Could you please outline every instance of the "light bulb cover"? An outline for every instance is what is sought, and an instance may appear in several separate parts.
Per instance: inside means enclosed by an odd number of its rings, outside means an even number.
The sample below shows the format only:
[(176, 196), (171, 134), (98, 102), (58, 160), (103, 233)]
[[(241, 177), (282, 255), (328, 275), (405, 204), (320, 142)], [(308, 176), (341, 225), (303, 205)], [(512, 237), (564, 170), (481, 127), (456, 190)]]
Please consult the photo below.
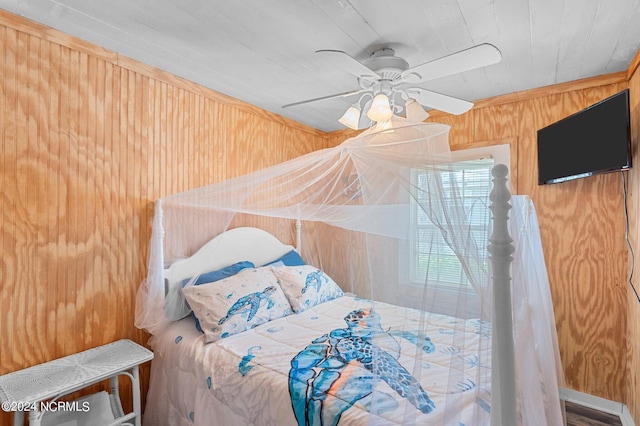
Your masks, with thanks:
[(425, 111), (420, 103), (416, 99), (410, 98), (405, 104), (405, 108), (406, 116), (407, 120), (421, 122), (428, 118), (429, 114)]
[(372, 121), (381, 122), (389, 120), (392, 116), (393, 112), (390, 107), (389, 100), (387, 96), (381, 93), (378, 93), (373, 100), (370, 108), (367, 113), (367, 115)]
[(354, 104), (348, 108), (342, 116), (338, 121), (345, 126), (355, 130), (359, 130), (359, 124), (361, 113), (360, 104)]

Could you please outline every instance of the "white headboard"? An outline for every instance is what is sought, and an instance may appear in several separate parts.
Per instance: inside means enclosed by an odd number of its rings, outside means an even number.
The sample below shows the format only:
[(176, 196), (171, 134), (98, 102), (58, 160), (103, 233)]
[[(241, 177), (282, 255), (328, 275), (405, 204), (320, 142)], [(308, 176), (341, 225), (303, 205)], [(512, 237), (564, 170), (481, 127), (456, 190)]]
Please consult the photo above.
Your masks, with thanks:
[(259, 228), (247, 227), (241, 227), (229, 230), (215, 237), (204, 245), (190, 257), (176, 261), (169, 267), (164, 270), (166, 297), (165, 303), (167, 315), (173, 319), (178, 319), (189, 313), (179, 306), (184, 303), (180, 290), (180, 285), (184, 280), (203, 273), (219, 269), (241, 261), (250, 261), (258, 267), (274, 260), (294, 249), (293, 246), (284, 244), (271, 234)]

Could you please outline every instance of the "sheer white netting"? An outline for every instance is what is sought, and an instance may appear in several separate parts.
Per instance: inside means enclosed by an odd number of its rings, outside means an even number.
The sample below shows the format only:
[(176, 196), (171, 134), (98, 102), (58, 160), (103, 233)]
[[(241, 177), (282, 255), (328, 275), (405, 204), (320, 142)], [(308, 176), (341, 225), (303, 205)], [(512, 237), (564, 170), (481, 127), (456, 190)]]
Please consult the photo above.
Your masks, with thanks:
[[(346, 291), (369, 301), (372, 312), (383, 312), (392, 304), (405, 320), (392, 324), (370, 324), (366, 330), (351, 329), (352, 333), (365, 333), (379, 350), (372, 352), (373, 393), (358, 403), (369, 407), (371, 423), (387, 423), (386, 412), (398, 412), (395, 383), (401, 373), (387, 369), (388, 356), (397, 360), (419, 383), (427, 379), (437, 384), (428, 396), (439, 408), (428, 424), (456, 425), (488, 424), (491, 410), (491, 283), (487, 247), (491, 229), (491, 214), (488, 210), (491, 162), (460, 161), (461, 156), (449, 150), (447, 125), (428, 123), (409, 123), (395, 116), (390, 123), (368, 130), (334, 148), (322, 150), (250, 174), (164, 198), (156, 203), (148, 276), (139, 289), (136, 307), (136, 326), (156, 335), (172, 321), (181, 318), (189, 308), (166, 310), (163, 269), (176, 260), (189, 256), (206, 242), (226, 230), (240, 226), (254, 226), (265, 229), (289, 244), (296, 244), (304, 260), (323, 270)], [(519, 423), (525, 425), (562, 424), (562, 415), (557, 391), (562, 379), (549, 286), (533, 207), (528, 197), (513, 197), (510, 226), (516, 249), (512, 267), (514, 332), (516, 355), (516, 379)], [(405, 396), (402, 424), (422, 424), (421, 401)], [(180, 299), (180, 294), (168, 294), (168, 298)], [(438, 346), (431, 344), (434, 336), (438, 336)], [(301, 223), (298, 242), (296, 223)]]

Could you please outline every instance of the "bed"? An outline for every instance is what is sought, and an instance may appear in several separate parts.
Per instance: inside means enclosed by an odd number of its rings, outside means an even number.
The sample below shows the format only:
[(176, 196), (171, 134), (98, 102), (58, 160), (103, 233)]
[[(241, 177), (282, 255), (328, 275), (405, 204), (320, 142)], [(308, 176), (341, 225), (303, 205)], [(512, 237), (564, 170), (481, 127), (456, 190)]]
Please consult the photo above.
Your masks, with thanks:
[[(210, 418), (225, 419), (218, 424), (251, 424), (280, 425), (313, 423), (312, 416), (316, 415), (323, 419), (322, 424), (367, 424), (371, 405), (379, 404), (380, 418), (386, 424), (405, 424), (403, 418), (408, 404), (435, 424), (451, 424), (454, 418), (461, 424), (470, 424), (467, 419), (476, 418), (481, 410), (488, 416), (488, 405), (475, 395), (474, 384), (475, 370), (484, 367), (476, 363), (478, 359), (489, 360), (488, 356), (478, 356), (478, 339), (457, 337), (456, 332), (472, 336), (490, 333), (490, 326), (477, 319), (458, 321), (454, 318), (437, 314), (429, 315), (428, 337), (419, 338), (419, 333), (410, 325), (419, 321), (420, 312), (416, 310), (398, 312), (398, 307), (384, 303), (375, 303), (375, 313), (371, 313), (372, 303), (340, 291), (299, 313), (290, 312), (235, 335), (206, 344), (206, 335), (197, 330), (192, 315), (174, 323), (160, 336), (155, 337), (153, 343), (155, 358), (148, 400), (144, 424), (159, 425), (170, 419), (170, 424), (205, 424)], [(429, 374), (422, 377), (421, 387), (411, 380), (407, 384), (394, 383), (392, 377), (382, 378), (385, 389), (376, 391), (379, 401), (371, 403), (372, 386), (361, 385), (374, 377), (356, 377), (363, 394), (349, 395), (354, 401), (345, 408), (340, 403), (325, 401), (319, 414), (310, 413), (314, 401), (306, 400), (308, 372), (312, 371), (316, 378), (322, 375), (323, 368), (317, 364), (338, 364), (323, 371), (332, 371), (336, 376), (348, 374), (348, 368), (336, 359), (345, 357), (344, 353), (331, 359), (330, 336), (334, 335), (333, 351), (339, 345), (338, 340), (346, 340), (357, 335), (359, 326), (348, 328), (355, 318), (358, 322), (367, 321), (372, 343), (393, 355), (387, 359), (397, 368), (401, 365), (409, 373), (416, 361), (416, 347), (421, 350), (420, 362), (429, 365)], [(249, 260), (260, 265), (277, 259), (293, 248), (279, 242), (269, 234), (256, 228), (237, 228), (221, 235), (224, 244), (215, 239), (190, 259), (176, 263), (167, 271), (167, 275), (183, 281), (190, 273), (178, 271), (201, 268), (189, 263), (200, 258), (218, 259), (220, 265)], [(448, 414), (453, 417), (445, 421), (442, 396), (447, 394), (448, 369), (453, 353), (464, 354), (456, 386), (462, 412)], [(266, 269), (297, 271), (303, 267), (265, 266)], [(306, 356), (308, 365), (293, 368), (297, 361)], [(250, 251), (237, 250), (236, 244), (244, 245), (249, 240)], [(468, 344), (468, 348), (458, 348), (454, 342), (462, 340)], [(412, 392), (422, 393), (422, 397), (399, 397)], [(344, 402), (348, 398), (336, 392), (335, 399)], [(425, 424), (418, 416), (416, 424)], [(335, 387), (336, 378), (329, 381)], [(204, 254), (213, 247), (213, 253)], [(268, 250), (263, 253), (255, 247)]]
[[(150, 332), (154, 357), (143, 422), (147, 426), (228, 424), (233, 425), (482, 425), (562, 425), (562, 409), (557, 391), (562, 379), (553, 314), (535, 212), (530, 198), (522, 196), (511, 197), (507, 188), (507, 166), (493, 167), (494, 192), (475, 195), (477, 179), (461, 186), (443, 184), (460, 171), (454, 154), (432, 152), (434, 139), (446, 143), (448, 126), (425, 124), (379, 130), (347, 141), (335, 149), (324, 150), (239, 178), (167, 197), (156, 203), (148, 276), (138, 292), (136, 325)], [(414, 230), (405, 219), (435, 224), (429, 242), (420, 254), (423, 270), (417, 270), (407, 247), (415, 245)], [(460, 285), (445, 285), (432, 278), (453, 261), (459, 264)], [(436, 251), (434, 243), (449, 247), (452, 254), (447, 260)], [(476, 168), (470, 168), (465, 179), (473, 178)], [(275, 234), (287, 236), (284, 244)]]

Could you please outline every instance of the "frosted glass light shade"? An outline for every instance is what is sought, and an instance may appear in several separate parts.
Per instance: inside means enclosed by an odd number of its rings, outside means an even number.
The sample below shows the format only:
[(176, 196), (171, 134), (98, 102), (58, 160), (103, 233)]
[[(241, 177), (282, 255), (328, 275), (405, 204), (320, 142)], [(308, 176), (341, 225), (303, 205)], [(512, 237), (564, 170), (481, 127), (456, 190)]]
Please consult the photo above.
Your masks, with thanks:
[(359, 123), (361, 112), (359, 105), (355, 104), (350, 107), (347, 110), (343, 115), (338, 121), (345, 126), (358, 131)]
[(372, 120), (378, 122), (386, 121), (392, 117), (393, 113), (391, 109), (389, 104), (389, 100), (386, 95), (382, 94), (376, 95), (368, 112), (367, 111), (367, 116)]
[(407, 120), (423, 122), (429, 115), (423, 108), (416, 100), (412, 98), (407, 101), (405, 105), (406, 116)]

